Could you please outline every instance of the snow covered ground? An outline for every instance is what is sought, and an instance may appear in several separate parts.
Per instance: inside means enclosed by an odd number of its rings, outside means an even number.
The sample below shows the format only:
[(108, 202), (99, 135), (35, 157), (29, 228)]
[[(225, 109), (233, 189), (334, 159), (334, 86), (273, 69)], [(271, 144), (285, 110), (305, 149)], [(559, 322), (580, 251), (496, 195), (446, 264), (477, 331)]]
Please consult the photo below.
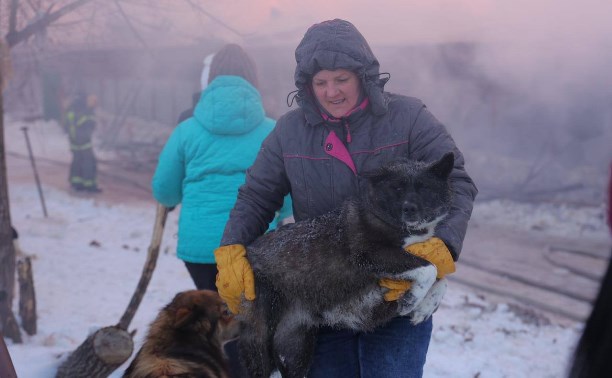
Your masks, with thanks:
[(608, 227), (606, 223), (606, 204), (602, 203), (598, 206), (582, 206), (560, 203), (519, 203), (507, 200), (492, 200), (494, 201), (481, 202), (477, 201), (472, 218), (474, 222), (493, 224), (528, 231), (535, 231), (549, 235), (558, 236), (565, 236), (570, 235), (598, 240), (604, 240), (609, 238)]
[[(17, 345), (6, 339), (19, 378), (53, 378), (59, 364), (84, 341), (88, 334), (100, 327), (116, 324), (126, 308), (140, 276), (151, 238), (156, 204), (151, 200), (137, 201), (114, 197), (108, 191), (96, 197), (70, 194), (59, 186), (45, 185), (45, 200), (49, 217), (43, 217), (36, 187), (33, 183), (28, 161), (21, 159), (18, 168), (9, 164), (9, 186), (12, 221), (19, 231), (21, 248), (32, 256), (38, 315), (38, 333), (32, 336), (24, 335), (24, 343)], [(578, 323), (557, 324), (524, 306), (501, 302), (452, 284), (442, 305), (434, 317), (434, 330), (424, 377), (490, 378), (515, 377), (563, 377), (582, 324)], [(604, 217), (604, 206), (586, 207), (545, 204), (521, 204), (500, 200), (477, 203), (473, 216), (473, 224), (493, 224), (553, 235), (578, 235), (610, 240)], [(129, 328), (136, 329), (135, 348), (139, 347), (148, 324), (162, 307), (179, 291), (190, 289), (192, 284), (184, 266), (175, 256), (178, 208), (169, 215), (157, 267), (145, 296)], [(40, 122), (29, 125), (34, 152), (42, 158), (68, 162), (65, 137), (56, 125)], [(8, 122), (6, 131), (7, 149), (15, 163), (14, 153), (27, 156), (18, 122)], [(60, 167), (61, 176), (56, 179), (66, 185), (64, 168)], [(125, 365), (114, 372), (113, 377), (121, 376)]]
[[(33, 336), (25, 335), (24, 344), (17, 345), (8, 340), (9, 349), (19, 377), (53, 377), (59, 364), (72, 351), (96, 328), (117, 323), (126, 308), (140, 275), (152, 231), (155, 207), (154, 203), (134, 203), (127, 205), (114, 205), (92, 198), (77, 197), (59, 190), (47, 188), (45, 192), (49, 218), (42, 217), (37, 191), (34, 185), (11, 185), (10, 195), (13, 220), (20, 233), (20, 243), (23, 250), (34, 256), (33, 265), (38, 311), (38, 333)], [(451, 285), (444, 302), (434, 319), (435, 327), (425, 372), (425, 377), (562, 377), (582, 324), (567, 326), (557, 325), (514, 305), (489, 302), (487, 298)], [(174, 253), (176, 238), (178, 210), (170, 213), (157, 267), (145, 297), (130, 327), (138, 329), (135, 339), (138, 348), (147, 325), (159, 309), (171, 299), (176, 292), (190, 288), (191, 282), (185, 269)], [(576, 210), (585, 219), (591, 219), (590, 208), (581, 213)], [(507, 213), (511, 215), (512, 203), (503, 203)], [(125, 366), (115, 371), (114, 377), (120, 376)], [(604, 229), (603, 221), (595, 226)], [(547, 220), (557, 219), (549, 214)]]

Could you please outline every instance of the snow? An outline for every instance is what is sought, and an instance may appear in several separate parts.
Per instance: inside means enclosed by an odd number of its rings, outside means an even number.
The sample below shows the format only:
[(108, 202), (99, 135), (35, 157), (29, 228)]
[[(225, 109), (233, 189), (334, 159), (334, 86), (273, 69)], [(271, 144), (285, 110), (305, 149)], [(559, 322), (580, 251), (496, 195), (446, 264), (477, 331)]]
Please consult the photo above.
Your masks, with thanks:
[[(17, 186), (10, 188), (13, 222), (20, 234), (19, 245), (24, 252), (33, 255), (33, 268), (38, 314), (38, 333), (33, 336), (26, 336), (22, 345), (9, 345), (9, 349), (19, 377), (53, 377), (60, 361), (71, 351), (78, 347), (88, 334), (101, 327), (116, 324), (126, 308), (137, 284), (146, 258), (155, 216), (155, 204), (111, 205), (92, 199), (73, 197), (66, 193), (46, 187), (45, 196), (49, 218), (43, 218), (35, 186)], [(173, 253), (176, 242), (176, 211), (169, 216), (157, 266), (145, 296), (129, 329), (139, 329), (135, 339), (140, 340), (148, 324), (159, 309), (179, 291), (190, 289), (192, 284), (185, 268)]]
[[(34, 255), (33, 268), (37, 296), (38, 332), (33, 336), (24, 335), (24, 343), (19, 345), (6, 340), (19, 377), (53, 377), (60, 362), (84, 341), (88, 333), (100, 327), (116, 324), (125, 310), (140, 275), (152, 231), (155, 208), (154, 204), (139, 203), (126, 205), (109, 204), (93, 199), (75, 197), (59, 190), (46, 188), (45, 194), (49, 217), (42, 216), (36, 188), (32, 185), (14, 185), (10, 191), (13, 220), (20, 233), (20, 245), (25, 252)], [(479, 373), (484, 377), (561, 377), (582, 325), (565, 326), (549, 323), (544, 319), (507, 304), (496, 304), (477, 294), (452, 285), (434, 319), (435, 327), (425, 372), (425, 377), (474, 377)], [(156, 270), (142, 303), (130, 327), (139, 330), (135, 337), (136, 348), (140, 345), (146, 327), (158, 310), (178, 292), (190, 288), (192, 284), (183, 265), (175, 255), (178, 209), (170, 213)], [(118, 377), (123, 372), (124, 365), (111, 376)]]
[(479, 222), (507, 226), (527, 231), (534, 230), (557, 236), (564, 236), (571, 234), (577, 237), (582, 237), (603, 240), (609, 238), (608, 229), (605, 221), (607, 204), (603, 203), (598, 206), (580, 206), (563, 203), (558, 204), (550, 203), (518, 203), (507, 200), (494, 200), (485, 202), (476, 203), (472, 218)]
[[(154, 201), (111, 201), (105, 196), (91, 197), (75, 195), (56, 187), (45, 187), (45, 200), (49, 217), (43, 217), (37, 190), (32, 180), (9, 180), (10, 203), (13, 223), (20, 233), (20, 247), (27, 254), (32, 255), (39, 331), (31, 337), (23, 332), (24, 343), (16, 344), (6, 339), (18, 376), (25, 378), (54, 377), (58, 365), (86, 339), (87, 335), (99, 328), (117, 323), (128, 305), (141, 273), (152, 233), (155, 210)], [(434, 316), (434, 329), (425, 371), (425, 377), (501, 377), (563, 377), (573, 349), (582, 327), (581, 323), (555, 322), (524, 306), (492, 299), (451, 282), (441, 307)], [(610, 238), (603, 217), (603, 207), (589, 207), (522, 204), (501, 200), (476, 204), (473, 221), (519, 227), (544, 233), (572, 233), (599, 238)], [(192, 288), (192, 283), (184, 266), (175, 254), (179, 207), (169, 214), (157, 266), (143, 300), (129, 328), (136, 329), (135, 348), (139, 348), (147, 326), (158, 312), (177, 292)], [(52, 147), (54, 140), (65, 142), (60, 130), (40, 122), (32, 125), (34, 149), (50, 159), (66, 153), (65, 148)], [(19, 130), (16, 122), (9, 122), (6, 130), (9, 152), (25, 153), (17, 144)], [(111, 377), (120, 377), (129, 361), (113, 373)], [(36, 128), (47, 129), (42, 139)], [(13, 312), (18, 313), (17, 302)]]

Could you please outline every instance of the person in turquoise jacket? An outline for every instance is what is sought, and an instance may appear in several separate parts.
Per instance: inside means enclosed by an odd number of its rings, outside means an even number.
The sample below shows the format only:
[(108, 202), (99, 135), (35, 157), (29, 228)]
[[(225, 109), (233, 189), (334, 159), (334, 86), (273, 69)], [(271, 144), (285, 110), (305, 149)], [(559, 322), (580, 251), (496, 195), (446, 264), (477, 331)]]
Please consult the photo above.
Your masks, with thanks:
[[(239, 45), (231, 44), (225, 46), (216, 54), (211, 64), (208, 87), (203, 91), (191, 117), (180, 123), (172, 133), (160, 154), (158, 163), (152, 182), (153, 195), (158, 202), (167, 207), (181, 206), (179, 221), (177, 255), (185, 264), (197, 288), (216, 290), (215, 279), (217, 271), (213, 251), (219, 244), (231, 210), (236, 200), (239, 186), (244, 183), (246, 171), (253, 163), (263, 141), (275, 125), (275, 121), (266, 116), (257, 87), (256, 69), (253, 61)], [(291, 217), (291, 201), (288, 196), (276, 219), (269, 227), (274, 228), (277, 222)]]

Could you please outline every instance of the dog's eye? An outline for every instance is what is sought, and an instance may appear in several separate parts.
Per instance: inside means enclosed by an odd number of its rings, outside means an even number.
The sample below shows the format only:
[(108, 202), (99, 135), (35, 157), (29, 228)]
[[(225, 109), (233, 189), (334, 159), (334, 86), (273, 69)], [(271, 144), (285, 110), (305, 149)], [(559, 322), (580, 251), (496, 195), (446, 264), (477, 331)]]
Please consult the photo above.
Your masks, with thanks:
[(418, 192), (419, 191), (423, 188), (423, 184), (419, 182), (415, 182), (414, 185), (414, 190)]
[(232, 317), (234, 315), (230, 312), (229, 308), (225, 307), (222, 311), (222, 313), (221, 311), (223, 317), (226, 318)]

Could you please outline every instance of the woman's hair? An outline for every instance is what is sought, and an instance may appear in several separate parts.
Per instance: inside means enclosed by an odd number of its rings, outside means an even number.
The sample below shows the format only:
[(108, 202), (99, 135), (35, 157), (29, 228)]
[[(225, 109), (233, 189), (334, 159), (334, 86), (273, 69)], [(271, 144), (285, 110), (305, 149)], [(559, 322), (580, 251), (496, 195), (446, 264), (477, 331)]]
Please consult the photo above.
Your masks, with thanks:
[(210, 70), (208, 79), (208, 83), (212, 82), (218, 75), (230, 75), (239, 76), (245, 79), (255, 87), (258, 88), (257, 70), (254, 62), (248, 54), (237, 44), (227, 44), (215, 54), (210, 66)]

